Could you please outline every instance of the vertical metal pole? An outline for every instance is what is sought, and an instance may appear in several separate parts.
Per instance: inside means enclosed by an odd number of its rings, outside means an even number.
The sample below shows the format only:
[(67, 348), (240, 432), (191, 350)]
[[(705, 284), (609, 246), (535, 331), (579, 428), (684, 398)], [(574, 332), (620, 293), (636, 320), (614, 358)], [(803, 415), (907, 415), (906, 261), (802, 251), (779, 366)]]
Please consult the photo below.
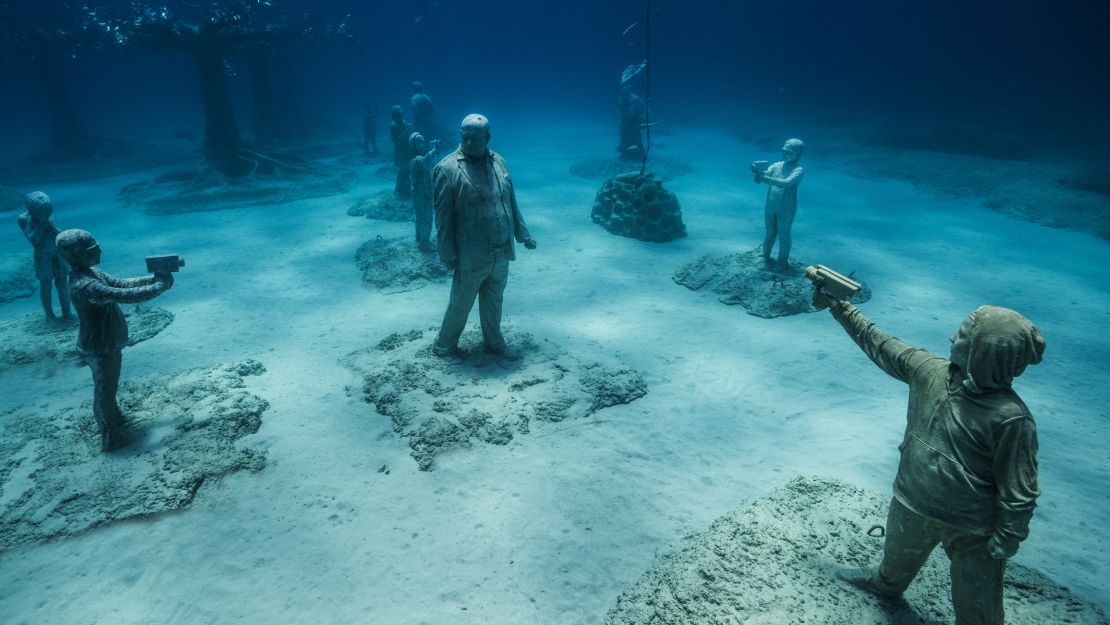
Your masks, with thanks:
[(651, 98), (651, 73), (652, 69), (651, 54), (651, 34), (652, 0), (647, 0), (646, 5), (645, 30), (645, 84), (645, 115), (646, 141), (643, 152), (643, 157), (641, 169), (641, 177), (645, 175), (647, 162), (651, 144), (651, 125), (650, 120)]

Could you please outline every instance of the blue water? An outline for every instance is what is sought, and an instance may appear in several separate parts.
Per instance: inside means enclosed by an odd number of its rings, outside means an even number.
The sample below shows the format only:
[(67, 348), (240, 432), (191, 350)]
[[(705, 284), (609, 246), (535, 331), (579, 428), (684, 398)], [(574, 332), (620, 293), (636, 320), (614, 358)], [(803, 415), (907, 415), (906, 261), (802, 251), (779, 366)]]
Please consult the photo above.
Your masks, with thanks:
[[(675, 124), (715, 124), (725, 128), (741, 124), (750, 111), (811, 116), (834, 124), (884, 123), (893, 127), (937, 123), (970, 124), (1015, 136), (1029, 149), (1106, 142), (1110, 60), (1104, 34), (1110, 11), (1105, 2), (1081, 0), (1056, 4), (1037, 0), (897, 2), (875, 0), (770, 2), (656, 1), (652, 32), (654, 115)], [(303, 16), (314, 29), (347, 20), (354, 46), (298, 45), (282, 62), (293, 70), (295, 105), (337, 126), (354, 117), (365, 98), (383, 108), (407, 100), (409, 82), (422, 79), (444, 113), (459, 114), (479, 109), (495, 114), (529, 113), (549, 116), (551, 124), (565, 123), (575, 115), (610, 116), (620, 70), (644, 57), (645, 2), (625, 0), (606, 2), (540, 0), (524, 2), (503, 0), (379, 2), (274, 0), (270, 16)], [(75, 102), (87, 127), (106, 135), (156, 139), (182, 129), (201, 129), (196, 80), (185, 58), (171, 50), (76, 49), (68, 70)], [(42, 93), (31, 61), (8, 45), (0, 75), (0, 134), (5, 152), (30, 149), (47, 131)], [(5, 30), (81, 28), (80, 3), (9, 1), (0, 4)], [(227, 59), (237, 97), (240, 126), (250, 128), (243, 56), (232, 49)], [(195, 21), (208, 7), (208, 2), (164, 2), (171, 13)], [(103, 14), (127, 8), (127, 1), (89, 3)]]

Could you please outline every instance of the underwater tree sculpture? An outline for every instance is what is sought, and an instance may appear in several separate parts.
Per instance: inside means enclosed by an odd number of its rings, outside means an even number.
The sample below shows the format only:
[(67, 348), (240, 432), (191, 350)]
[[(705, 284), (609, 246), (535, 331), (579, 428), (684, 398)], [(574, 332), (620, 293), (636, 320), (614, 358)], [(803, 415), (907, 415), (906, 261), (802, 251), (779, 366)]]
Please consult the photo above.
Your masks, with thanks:
[(261, 153), (247, 146), (242, 140), (233, 107), (226, 63), (229, 52), (257, 41), (266, 35), (268, 24), (264, 23), (259, 13), (271, 7), (267, 0), (235, 0), (223, 5), (212, 4), (197, 23), (189, 23), (171, 14), (166, 8), (132, 5), (136, 13), (120, 24), (121, 36), (118, 42), (128, 47), (166, 48), (181, 51), (189, 56), (197, 72), (205, 119), (204, 157), (207, 167), (225, 177), (233, 178), (256, 174), (265, 175), (281, 171), (294, 172), (305, 167), (287, 158), (279, 158)]

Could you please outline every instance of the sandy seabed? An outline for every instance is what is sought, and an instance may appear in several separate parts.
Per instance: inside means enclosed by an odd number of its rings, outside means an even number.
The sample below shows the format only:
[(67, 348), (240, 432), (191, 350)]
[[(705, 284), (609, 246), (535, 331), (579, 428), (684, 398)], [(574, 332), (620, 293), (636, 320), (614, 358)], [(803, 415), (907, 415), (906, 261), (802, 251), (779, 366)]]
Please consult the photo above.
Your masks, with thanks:
[[(186, 509), (110, 523), (73, 537), (18, 546), (0, 555), (0, 613), (5, 623), (185, 623), (598, 624), (663, 553), (800, 475), (841, 481), (872, 492), (889, 493), (904, 423), (906, 389), (873, 366), (826, 313), (764, 319), (673, 283), (674, 271), (705, 255), (725, 256), (750, 250), (761, 240), (763, 188), (752, 185), (745, 161), (776, 157), (716, 133), (677, 128), (661, 152), (689, 163), (694, 171), (667, 183), (681, 201), (688, 237), (662, 245), (613, 236), (589, 220), (599, 182), (567, 174), (572, 164), (607, 154), (612, 129), (581, 124), (555, 134), (536, 123), (498, 120), (494, 148), (506, 157), (538, 250), (519, 249), (506, 292), (506, 319), (515, 330), (588, 362), (611, 357), (637, 369), (649, 391), (640, 399), (554, 423), (502, 444), (443, 451), (431, 471), (422, 471), (388, 417), (376, 414), (360, 393), (364, 377), (340, 361), (393, 335), (438, 326), (448, 296), (447, 282), (395, 294), (364, 288), (354, 252), (368, 239), (412, 237), (412, 223), (350, 218), (346, 211), (359, 200), (391, 186), (367, 165), (348, 193), (287, 204), (164, 216), (122, 211), (117, 190), (152, 173), (44, 186), (54, 200), (59, 227), (87, 227), (102, 243), (105, 270), (121, 276), (141, 274), (146, 254), (181, 253), (188, 260), (173, 289), (156, 301), (175, 318), (160, 334), (124, 351), (124, 379), (144, 380), (256, 359), (266, 371), (243, 379), (243, 391), (268, 402), (258, 430), (235, 443), (265, 452), (266, 467), (203, 481)], [(794, 235), (796, 256), (865, 275), (873, 297), (860, 307), (882, 328), (912, 343), (943, 354), (964, 315), (985, 302), (1017, 309), (1038, 324), (1049, 342), (1045, 360), (1016, 384), (1039, 424), (1042, 495), (1029, 538), (1014, 561), (1104, 609), (1110, 605), (1108, 542), (1110, 389), (1103, 384), (1110, 356), (1109, 246), (1095, 236), (1012, 219), (969, 199), (939, 198), (903, 182), (858, 178), (823, 161), (819, 146), (810, 146)], [(86, 368), (25, 366), (0, 371), (0, 420), (34, 407), (49, 415), (77, 409), (92, 393)], [(37, 312), (37, 296), (0, 306), (0, 322)], [(5, 254), (27, 246), (14, 223), (0, 232)]]

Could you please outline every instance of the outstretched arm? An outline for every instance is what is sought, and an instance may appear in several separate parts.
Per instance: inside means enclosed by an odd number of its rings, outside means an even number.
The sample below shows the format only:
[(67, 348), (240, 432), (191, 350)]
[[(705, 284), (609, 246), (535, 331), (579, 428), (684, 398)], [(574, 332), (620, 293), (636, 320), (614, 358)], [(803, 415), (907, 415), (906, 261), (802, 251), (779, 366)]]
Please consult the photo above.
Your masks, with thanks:
[(886, 334), (849, 302), (835, 301), (829, 304), (829, 309), (834, 317), (868, 357), (873, 362), (889, 375), (905, 383), (909, 383), (914, 371), (929, 360), (943, 359), (922, 349), (915, 348), (895, 337)]
[(146, 286), (154, 284), (159, 281), (157, 276), (153, 275), (130, 278), (117, 278), (108, 274), (103, 272), (99, 272), (101, 279), (111, 287), (119, 289), (127, 289)]
[(770, 185), (783, 188), (797, 186), (801, 182), (803, 175), (803, 168), (797, 167), (791, 173), (784, 177), (776, 177), (765, 173), (759, 176), (759, 181), (764, 182)]
[(98, 276), (103, 280), (91, 281), (84, 288), (90, 301), (97, 304), (110, 303), (138, 303), (152, 299), (170, 288), (173, 282), (171, 275), (167, 274), (146, 277), (125, 279), (114, 278), (103, 272), (97, 271)]

